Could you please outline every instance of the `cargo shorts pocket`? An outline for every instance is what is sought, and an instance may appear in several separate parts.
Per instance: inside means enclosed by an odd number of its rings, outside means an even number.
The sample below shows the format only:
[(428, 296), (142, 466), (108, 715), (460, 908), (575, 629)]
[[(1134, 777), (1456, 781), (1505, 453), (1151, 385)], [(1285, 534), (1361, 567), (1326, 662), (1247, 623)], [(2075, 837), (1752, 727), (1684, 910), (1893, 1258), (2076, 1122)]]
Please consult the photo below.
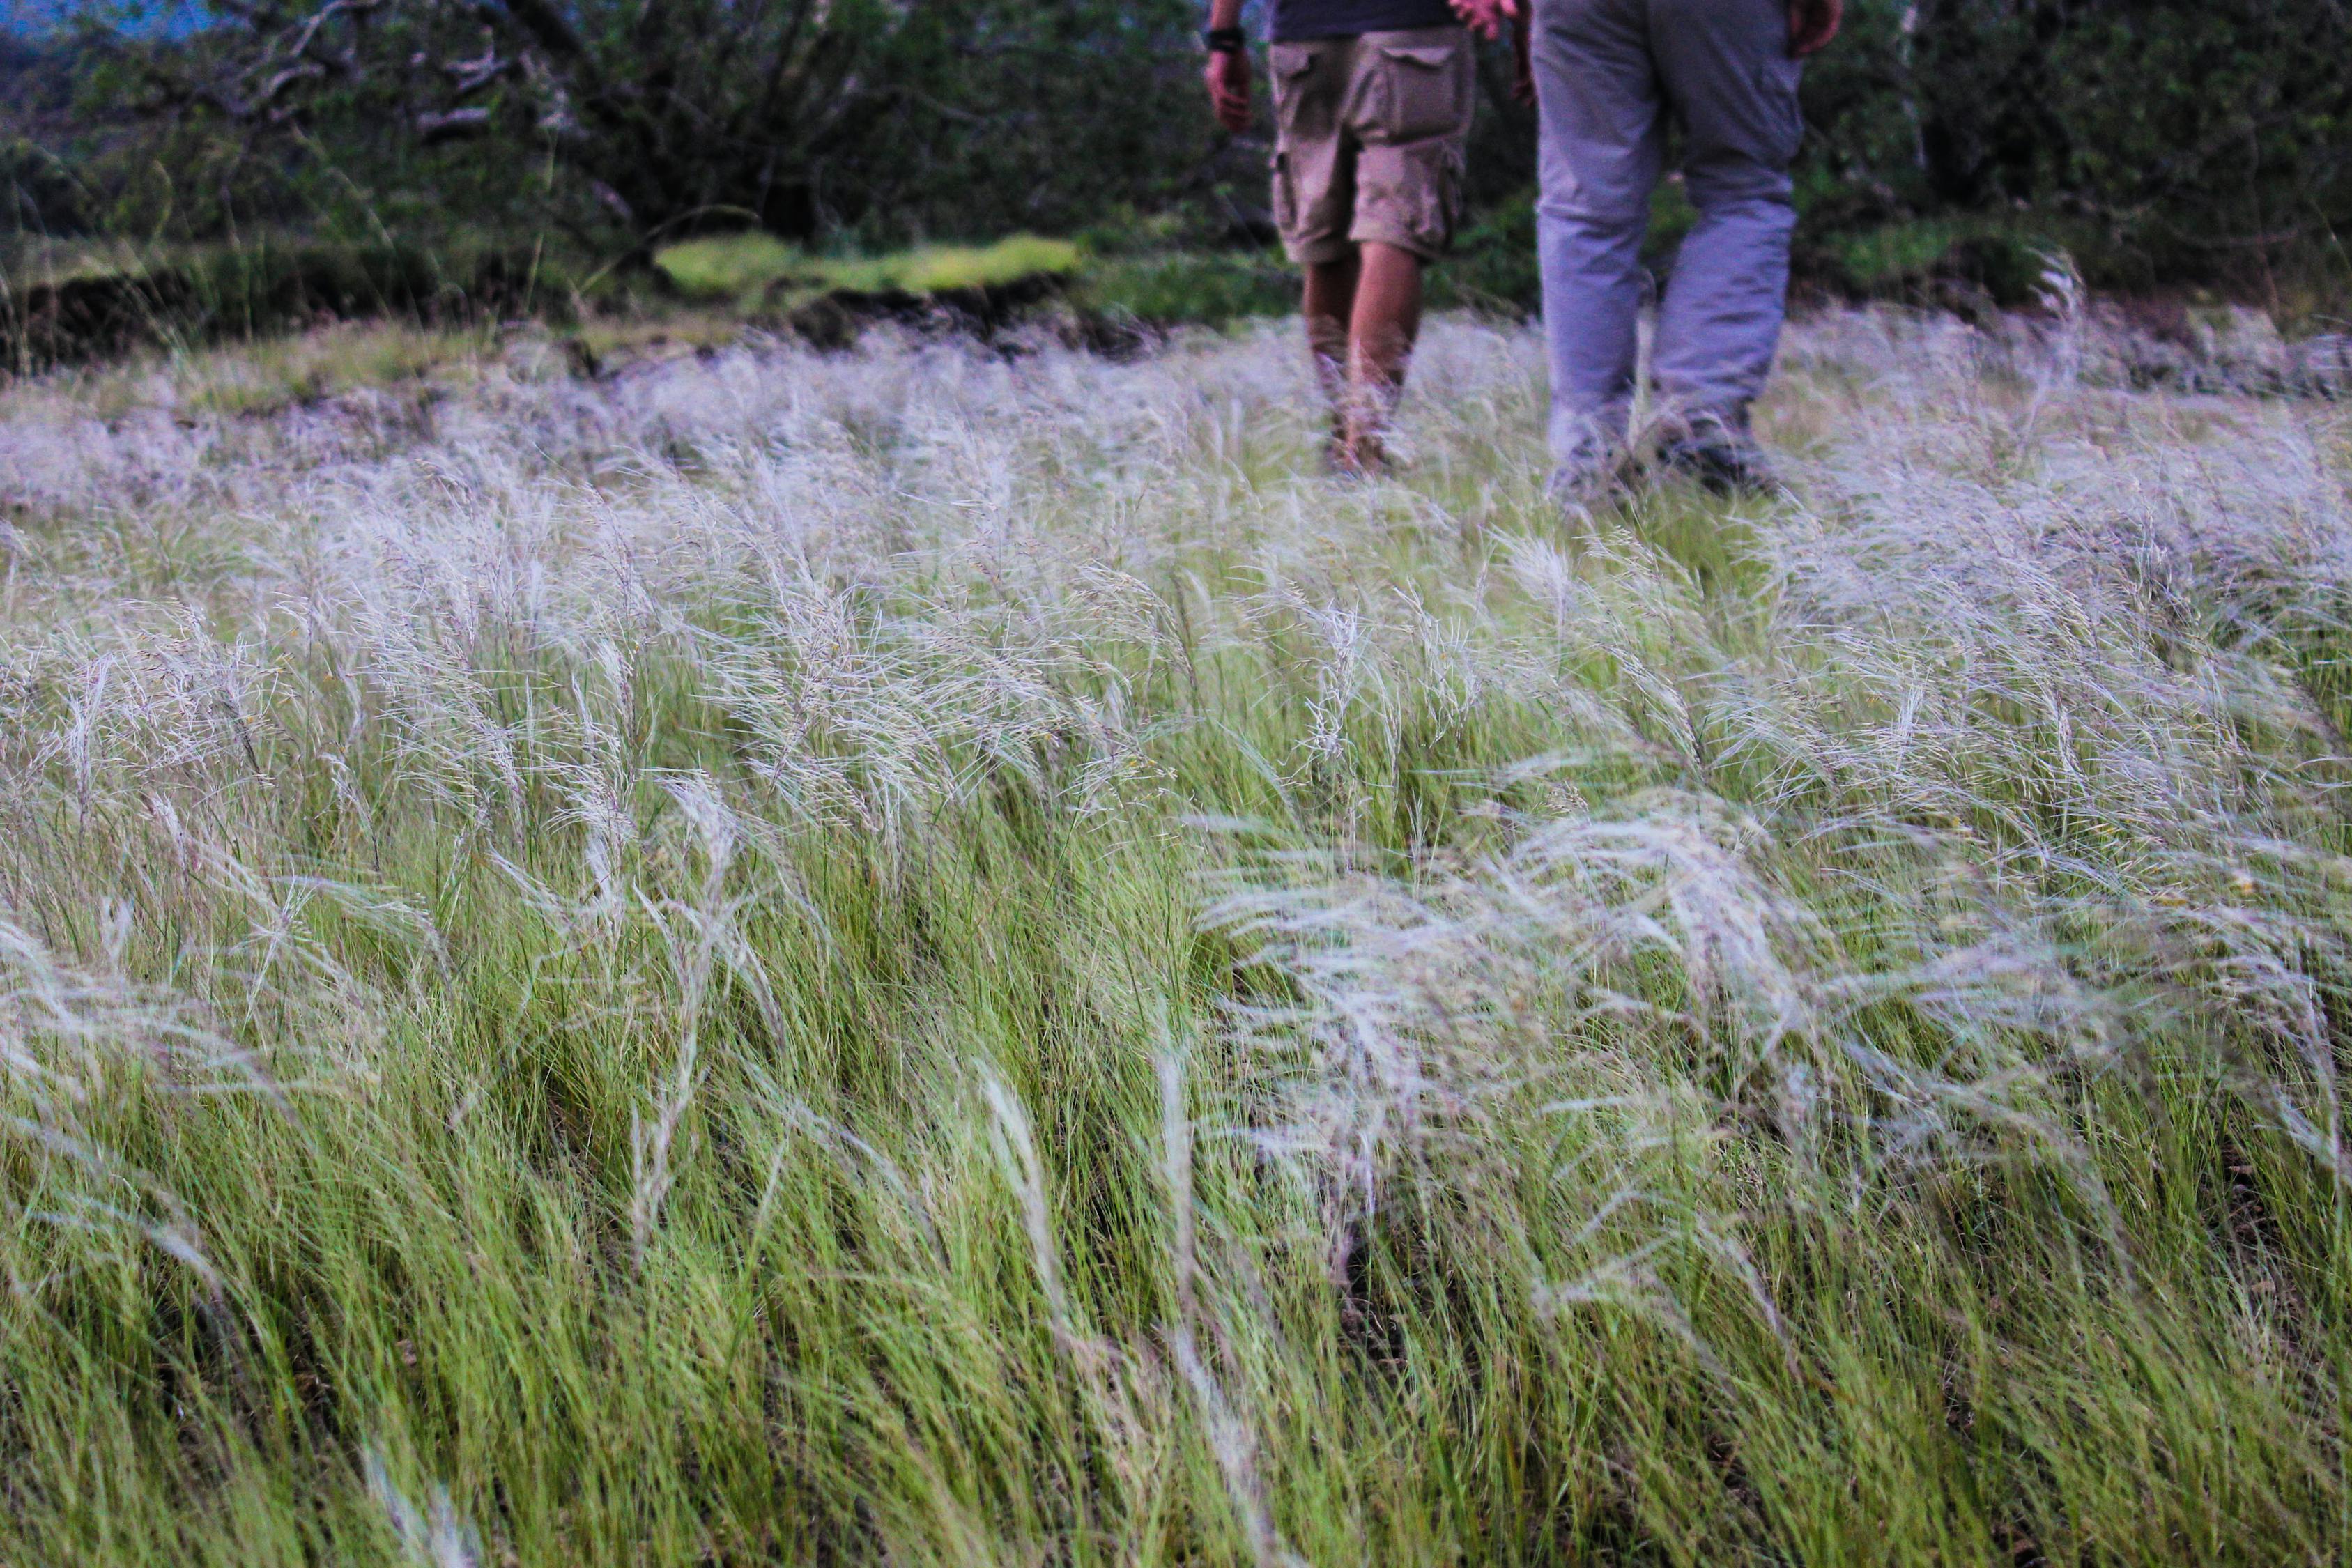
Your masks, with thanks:
[(1297, 233), (1298, 206), (1288, 155), (1278, 149), (1270, 158), (1271, 202), (1274, 219), (1276, 228), (1286, 240)]
[(1433, 253), (1441, 253), (1450, 248), (1463, 215), (1466, 169), (1465, 149), (1459, 138), (1448, 138), (1437, 143), (1429, 163), (1433, 165), (1420, 190), (1418, 227)]
[(1276, 44), (1269, 48), (1269, 72), (1272, 81), (1275, 121), (1278, 131), (1294, 134), (1317, 134), (1321, 122), (1328, 120), (1328, 106), (1319, 100), (1330, 96), (1317, 68), (1318, 45)]
[(1366, 148), (1359, 170), (1360, 185), (1350, 237), (1358, 242), (1378, 241), (1398, 246), (1433, 260), (1448, 250), (1460, 220), (1465, 171), (1464, 148), (1460, 137), (1441, 136), (1405, 145)]
[(1379, 76), (1381, 90), (1376, 126), (1381, 136), (1392, 143), (1405, 143), (1462, 132), (1469, 113), (1470, 57), (1465, 44), (1385, 44), (1379, 46)]

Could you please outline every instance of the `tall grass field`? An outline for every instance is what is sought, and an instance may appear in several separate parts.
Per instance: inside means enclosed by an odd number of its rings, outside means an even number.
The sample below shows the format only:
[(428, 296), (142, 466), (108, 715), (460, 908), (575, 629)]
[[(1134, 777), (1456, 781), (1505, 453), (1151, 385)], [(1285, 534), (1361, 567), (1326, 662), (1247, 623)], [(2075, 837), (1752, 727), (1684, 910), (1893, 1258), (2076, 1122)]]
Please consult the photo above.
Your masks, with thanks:
[(1794, 496), (1727, 504), (1672, 482), (1585, 519), (1543, 500), (1541, 351), (1532, 331), (1441, 319), (1413, 369), (1392, 481), (1331, 482), (1296, 323), (1187, 337), (1130, 363), (884, 337), (832, 358), (754, 342), (585, 378), (496, 341), (313, 397), (215, 399), (236, 357), (16, 382), (0, 405), (0, 1564), (2329, 1564), (2352, 1560), (2352, 414), (2338, 405), (2134, 395), (2080, 384), (2075, 327), (1998, 360), (1959, 324), (1857, 310), (1798, 327), (1761, 422)]

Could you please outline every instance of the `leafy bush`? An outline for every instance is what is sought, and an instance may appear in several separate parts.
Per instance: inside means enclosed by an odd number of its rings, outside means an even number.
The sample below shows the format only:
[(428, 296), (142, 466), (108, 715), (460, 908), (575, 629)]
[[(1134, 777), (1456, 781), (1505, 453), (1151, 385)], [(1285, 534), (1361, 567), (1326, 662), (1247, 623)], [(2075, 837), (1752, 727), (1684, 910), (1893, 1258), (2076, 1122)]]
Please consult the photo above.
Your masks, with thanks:
[(1157, 324), (1217, 324), (1245, 316), (1283, 314), (1298, 309), (1299, 285), (1297, 272), (1276, 251), (1171, 251), (1166, 253), (1108, 257), (1090, 264), (1076, 298), (1083, 305)]
[(2075, 227), (2113, 280), (2145, 284), (2168, 277), (2242, 278), (2285, 256), (2326, 253), (2352, 216), (2352, 14), (2333, 0), (1855, 0), (1845, 36), (1809, 68), (1805, 105), (1813, 133), (1805, 185), (1816, 228), (1852, 229), (1889, 218), (2029, 211), (2032, 224)]

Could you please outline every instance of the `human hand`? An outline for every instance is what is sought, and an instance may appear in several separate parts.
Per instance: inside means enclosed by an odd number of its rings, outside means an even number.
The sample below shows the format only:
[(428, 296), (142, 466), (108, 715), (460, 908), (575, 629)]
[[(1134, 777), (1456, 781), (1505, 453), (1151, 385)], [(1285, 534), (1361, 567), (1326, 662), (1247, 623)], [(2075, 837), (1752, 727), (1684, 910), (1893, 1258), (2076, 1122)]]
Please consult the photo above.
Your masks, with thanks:
[(1842, 24), (1843, 0), (1790, 0), (1789, 17), (1790, 56), (1801, 59), (1819, 51), (1834, 38)]
[(1521, 16), (1521, 7), (1526, 0), (1448, 0), (1458, 19), (1476, 36), (1489, 41), (1497, 38), (1506, 21), (1515, 22)]
[(1209, 55), (1204, 76), (1217, 123), (1230, 132), (1240, 133), (1249, 129), (1252, 117), (1250, 66), (1245, 50), (1216, 50)]

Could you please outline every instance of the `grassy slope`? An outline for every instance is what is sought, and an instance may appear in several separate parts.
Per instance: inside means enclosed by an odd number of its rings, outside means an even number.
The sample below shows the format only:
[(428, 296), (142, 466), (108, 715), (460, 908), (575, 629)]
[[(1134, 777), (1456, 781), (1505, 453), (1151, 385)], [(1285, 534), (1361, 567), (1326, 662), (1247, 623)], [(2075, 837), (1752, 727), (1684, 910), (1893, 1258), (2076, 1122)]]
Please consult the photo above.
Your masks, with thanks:
[(1913, 331), (1840, 318), (1808, 330), (1770, 414), (1809, 504), (1737, 512), (1670, 490), (1580, 539), (1540, 503), (1533, 341), (1441, 323), (1416, 374), (1404, 483), (1348, 489), (1311, 479), (1312, 408), (1286, 334), (1201, 342), (1123, 368), (1052, 354), (1010, 365), (939, 348), (834, 360), (724, 354), (586, 387), (483, 361), (429, 396), (357, 395), (266, 420), (121, 400), (100, 426), (67, 382), (7, 390), (0, 462), (16, 539), (0, 590), (0, 1562), (1777, 1562), (2322, 1563), (2345, 1550), (2344, 1363), (2352, 1247), (2337, 1124), (2347, 887), (2340, 791), (2347, 430), (2336, 414), (1983, 384)]

